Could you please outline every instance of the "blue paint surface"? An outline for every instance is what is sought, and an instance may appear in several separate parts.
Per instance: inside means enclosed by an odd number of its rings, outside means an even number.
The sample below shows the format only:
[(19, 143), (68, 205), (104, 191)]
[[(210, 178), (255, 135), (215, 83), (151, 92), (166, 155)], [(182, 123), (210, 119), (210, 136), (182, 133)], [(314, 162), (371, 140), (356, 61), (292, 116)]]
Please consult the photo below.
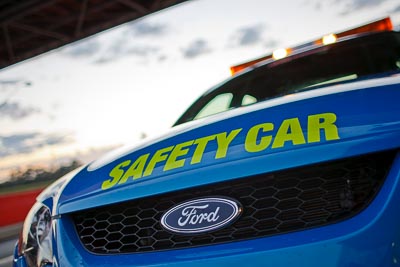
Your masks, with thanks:
[[(356, 216), (344, 221), (326, 226), (263, 238), (223, 244), (158, 252), (112, 255), (96, 255), (85, 250), (80, 242), (68, 213), (94, 207), (192, 187), (264, 173), (375, 152), (400, 149), (400, 87), (397, 83), (364, 89), (324, 95), (262, 109), (254, 109), (219, 120), (205, 120), (198, 126), (182, 131), (125, 155), (95, 170), (83, 169), (67, 184), (59, 198), (46, 202), (58, 216), (54, 221), (54, 257), (60, 266), (275, 266), (397, 266), (400, 259), (400, 214), (399, 210), (400, 196), (400, 155), (398, 154), (382, 187), (370, 205)], [(152, 175), (118, 185), (107, 190), (102, 190), (101, 185), (104, 180), (109, 179), (109, 173), (118, 164), (126, 160), (132, 160), (146, 153), (153, 153), (159, 149), (216, 133), (232, 131), (239, 128), (243, 129), (231, 143), (226, 158), (215, 159), (217, 145), (211, 143), (206, 149), (201, 163), (191, 166), (187, 160), (182, 168), (166, 171), (163, 164), (156, 165)], [(264, 150), (256, 153), (249, 153), (244, 146), (246, 134), (252, 126), (262, 123), (281, 124), (283, 120), (290, 118), (298, 118), (305, 134), (307, 133), (307, 119), (309, 115), (328, 112), (336, 114), (339, 140), (329, 141), (322, 138), (320, 142), (295, 145), (287, 143), (284, 147)], [(16, 266), (25, 266), (24, 259), (16, 255)], [(194, 155), (192, 150), (185, 157), (189, 159)], [(275, 136), (277, 129), (274, 129), (270, 134)]]

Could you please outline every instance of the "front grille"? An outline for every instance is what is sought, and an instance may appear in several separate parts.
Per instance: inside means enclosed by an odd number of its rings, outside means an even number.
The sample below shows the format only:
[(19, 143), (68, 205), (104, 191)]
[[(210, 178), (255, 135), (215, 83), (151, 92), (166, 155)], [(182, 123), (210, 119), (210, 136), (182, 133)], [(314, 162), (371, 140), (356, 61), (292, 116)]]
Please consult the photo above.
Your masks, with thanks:
[[(363, 156), (260, 175), (233, 180), (215, 184), (193, 188), (83, 211), (72, 214), (78, 235), (85, 248), (94, 253), (104, 254), (141, 252), (183, 248), (236, 241), (302, 230), (334, 223), (352, 217), (368, 205), (382, 184), (394, 157), (394, 152), (383, 152)], [(237, 221), (228, 227), (209, 233), (197, 235), (179, 235), (168, 232), (161, 227), (160, 220), (163, 213), (178, 203), (195, 198), (208, 196), (224, 196), (236, 199), (243, 205), (243, 213)]]

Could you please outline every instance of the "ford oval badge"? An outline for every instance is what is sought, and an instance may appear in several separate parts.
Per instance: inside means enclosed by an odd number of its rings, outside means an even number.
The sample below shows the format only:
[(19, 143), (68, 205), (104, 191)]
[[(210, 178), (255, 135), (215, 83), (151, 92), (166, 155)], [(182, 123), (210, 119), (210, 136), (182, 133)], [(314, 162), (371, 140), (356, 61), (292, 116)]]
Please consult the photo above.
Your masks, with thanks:
[(242, 210), (239, 203), (230, 198), (218, 197), (209, 197), (205, 198), (195, 199), (177, 205), (168, 210), (161, 218), (161, 225), (167, 230), (179, 234), (195, 234), (208, 232), (217, 230), (226, 226), (233, 222), (241, 214)]

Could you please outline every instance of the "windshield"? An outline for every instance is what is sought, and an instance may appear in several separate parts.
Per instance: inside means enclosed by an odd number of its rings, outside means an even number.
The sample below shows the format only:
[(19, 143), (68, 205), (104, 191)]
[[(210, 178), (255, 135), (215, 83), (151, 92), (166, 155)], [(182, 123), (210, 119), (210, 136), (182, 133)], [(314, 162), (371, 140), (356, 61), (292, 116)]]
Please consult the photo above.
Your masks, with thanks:
[(398, 71), (400, 67), (400, 33), (386, 32), (377, 34), (371, 34), (327, 46), (321, 47), (264, 65), (234, 78), (202, 97), (193, 104), (178, 121), (175, 125), (223, 112), (235, 108), (278, 97), (337, 83), (348, 82), (357, 79), (363, 79)]

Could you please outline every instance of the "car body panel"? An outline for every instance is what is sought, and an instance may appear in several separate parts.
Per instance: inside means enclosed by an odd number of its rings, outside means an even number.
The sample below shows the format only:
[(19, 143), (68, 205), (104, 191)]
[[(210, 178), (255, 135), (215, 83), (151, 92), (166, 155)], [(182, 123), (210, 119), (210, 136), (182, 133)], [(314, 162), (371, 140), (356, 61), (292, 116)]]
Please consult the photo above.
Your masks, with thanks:
[(355, 217), (341, 222), (322, 227), (263, 238), (230, 243), (169, 251), (111, 255), (97, 255), (89, 252), (83, 248), (77, 236), (69, 234), (75, 230), (72, 223), (68, 219), (56, 221), (56, 233), (60, 266), (88, 266), (161, 266), (165, 265), (172, 266), (240, 266), (340, 266), (397, 266), (397, 261), (400, 256), (400, 215), (397, 211), (400, 198), (400, 155), (398, 154), (387, 178), (379, 193), (371, 204)]

